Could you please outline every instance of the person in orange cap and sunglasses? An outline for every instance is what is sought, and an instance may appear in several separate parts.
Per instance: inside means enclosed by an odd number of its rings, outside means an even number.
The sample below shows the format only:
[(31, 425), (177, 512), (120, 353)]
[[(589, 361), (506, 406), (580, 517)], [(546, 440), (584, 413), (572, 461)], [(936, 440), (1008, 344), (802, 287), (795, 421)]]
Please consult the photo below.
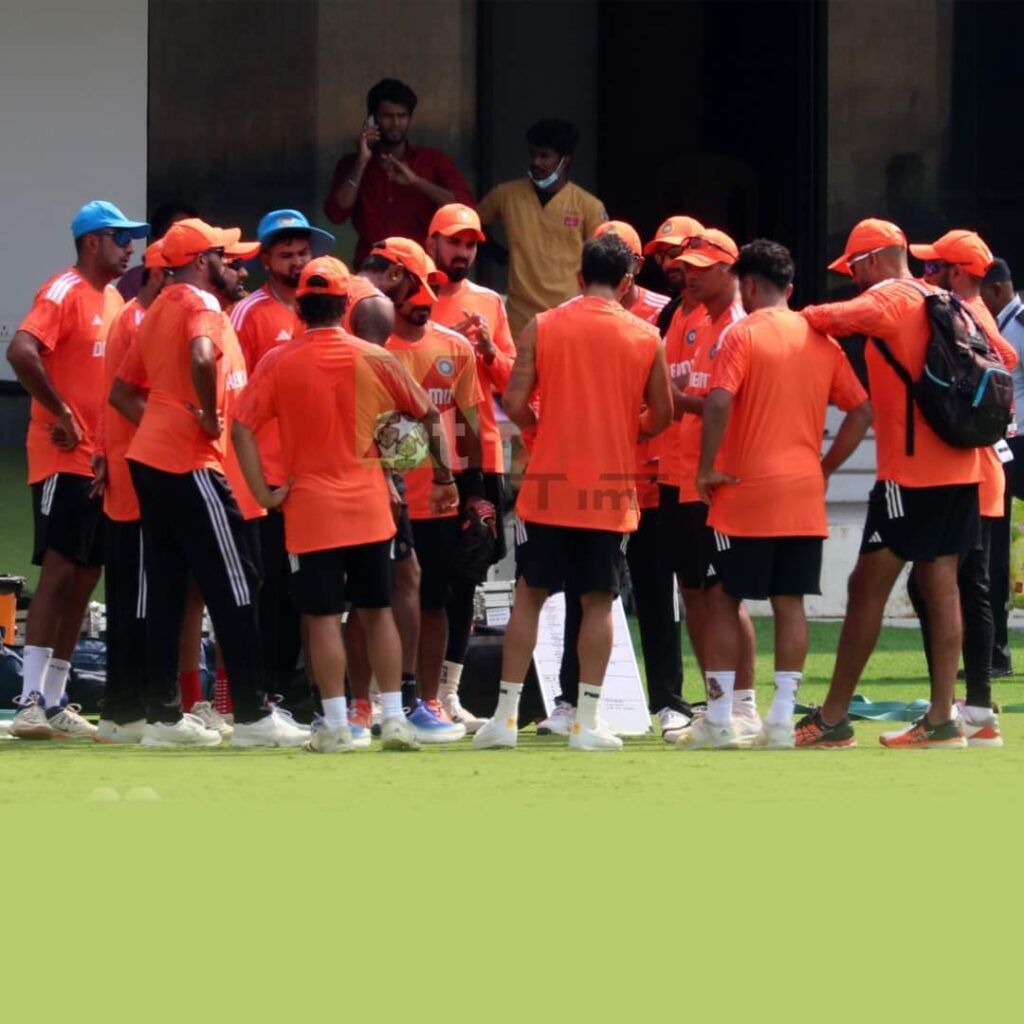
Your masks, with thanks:
[[(849, 704), (880, 631), (885, 604), (905, 562), (914, 562), (931, 625), (931, 704), (927, 714), (901, 733), (883, 735), (882, 744), (901, 749), (964, 746), (966, 742), (954, 705), (956, 674), (962, 638), (957, 576), (959, 560), (975, 545), (979, 528), (979, 457), (976, 449), (953, 448), (941, 440), (913, 406), (914, 453), (907, 454), (907, 397), (904, 385), (876, 346), (869, 342), (865, 352), (874, 417), (878, 479), (871, 493), (860, 553), (849, 581), (849, 599), (829, 691), (824, 704), (804, 717), (796, 726), (796, 747), (844, 748), (857, 745), (848, 716)], [(914, 280), (908, 265), (907, 240), (902, 230), (892, 222), (871, 218), (859, 222), (850, 233), (843, 253), (829, 268), (852, 277), (862, 294), (852, 300), (804, 308), (802, 313), (816, 330), (838, 337), (860, 334), (883, 340), (914, 380), (921, 374), (932, 331), (924, 301), (931, 288)]]

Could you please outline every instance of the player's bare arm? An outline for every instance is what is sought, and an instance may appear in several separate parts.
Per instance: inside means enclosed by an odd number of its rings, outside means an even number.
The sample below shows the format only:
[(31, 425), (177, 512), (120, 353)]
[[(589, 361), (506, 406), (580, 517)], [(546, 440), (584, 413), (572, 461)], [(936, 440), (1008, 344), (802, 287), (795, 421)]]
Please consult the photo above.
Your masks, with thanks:
[(710, 503), (711, 495), (715, 487), (725, 483), (735, 484), (740, 482), (736, 477), (714, 470), (714, 461), (718, 453), (731, 415), (733, 399), (732, 393), (722, 388), (713, 388), (703, 401), (703, 421), (701, 443), (701, 455), (696, 480), (696, 486), (702, 501)]
[(145, 390), (129, 383), (117, 376), (113, 383), (108, 399), (109, 405), (135, 426), (139, 425), (146, 407), (147, 399)]
[(531, 320), (523, 330), (517, 342), (516, 358), (510, 379), (503, 396), (503, 402), (506, 412), (511, 420), (522, 429), (534, 426), (537, 422), (537, 417), (528, 403), (537, 382), (535, 357), (536, 339), (536, 320)]
[(663, 349), (659, 347), (655, 355), (645, 388), (644, 399), (646, 407), (641, 417), (640, 426), (640, 441), (652, 438), (667, 428), (673, 419), (673, 402), (670, 387), (670, 378)]
[(200, 336), (191, 341), (191, 377), (200, 405), (191, 409), (205, 432), (212, 438), (218, 438), (223, 430), (223, 420), (218, 411), (216, 402), (217, 380), (217, 356), (215, 347), (210, 337)]
[(269, 509), (278, 508), (285, 500), (290, 489), (290, 483), (277, 488), (271, 488), (266, 479), (255, 436), (249, 428), (236, 420), (232, 425), (232, 439), (241, 469), (253, 496), (262, 507)]
[(846, 414), (832, 443), (822, 460), (822, 470), (826, 478), (843, 465), (856, 449), (865, 435), (873, 419), (873, 411), (870, 401), (866, 400)]
[(59, 431), (64, 441), (58, 446), (68, 449), (75, 448), (84, 438), (84, 433), (72, 410), (53, 387), (42, 360), (40, 341), (29, 332), (17, 331), (8, 346), (7, 358), (20, 383), (32, 397), (59, 419), (54, 429)]

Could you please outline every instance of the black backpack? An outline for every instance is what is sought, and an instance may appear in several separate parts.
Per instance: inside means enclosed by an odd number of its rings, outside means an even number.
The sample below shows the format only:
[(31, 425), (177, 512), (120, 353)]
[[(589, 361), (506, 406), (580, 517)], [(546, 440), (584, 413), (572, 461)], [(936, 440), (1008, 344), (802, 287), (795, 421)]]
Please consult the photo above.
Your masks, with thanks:
[(1011, 374), (1002, 364), (973, 318), (957, 297), (946, 291), (930, 292), (915, 281), (906, 281), (924, 294), (925, 308), (931, 330), (922, 375), (915, 382), (905, 367), (897, 360), (886, 342), (874, 337), (870, 339), (906, 388), (906, 455), (914, 455), (914, 425), (913, 408), (915, 400), (924, 419), (942, 440), (956, 448), (992, 446), (1003, 437), (1011, 420), (1014, 391)]

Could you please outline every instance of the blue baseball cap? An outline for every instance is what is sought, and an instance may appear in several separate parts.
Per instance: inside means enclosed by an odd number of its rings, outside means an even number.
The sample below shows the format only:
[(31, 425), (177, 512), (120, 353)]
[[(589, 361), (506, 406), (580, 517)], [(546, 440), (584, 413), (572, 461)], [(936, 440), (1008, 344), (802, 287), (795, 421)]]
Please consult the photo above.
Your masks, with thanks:
[(328, 254), (332, 251), (336, 241), (335, 236), (326, 231), (312, 226), (302, 212), (292, 209), (283, 209), (269, 212), (260, 220), (257, 230), (257, 237), (264, 250), (274, 241), (276, 235), (288, 232), (304, 231), (309, 233), (311, 254), (314, 258)]
[(150, 228), (148, 223), (131, 221), (112, 203), (102, 200), (93, 200), (82, 206), (71, 221), (71, 232), (75, 239), (85, 234), (111, 228), (127, 230), (134, 239), (145, 238), (149, 233)]

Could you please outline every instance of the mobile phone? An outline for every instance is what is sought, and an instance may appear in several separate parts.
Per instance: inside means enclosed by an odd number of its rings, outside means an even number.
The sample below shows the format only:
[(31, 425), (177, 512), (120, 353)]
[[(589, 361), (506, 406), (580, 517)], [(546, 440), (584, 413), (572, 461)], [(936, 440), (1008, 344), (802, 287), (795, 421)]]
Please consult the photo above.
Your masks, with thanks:
[[(366, 127), (374, 128), (377, 127), (377, 123), (374, 114), (370, 113), (366, 119), (365, 124)], [(376, 140), (368, 140), (368, 147), (373, 148), (376, 144)]]

